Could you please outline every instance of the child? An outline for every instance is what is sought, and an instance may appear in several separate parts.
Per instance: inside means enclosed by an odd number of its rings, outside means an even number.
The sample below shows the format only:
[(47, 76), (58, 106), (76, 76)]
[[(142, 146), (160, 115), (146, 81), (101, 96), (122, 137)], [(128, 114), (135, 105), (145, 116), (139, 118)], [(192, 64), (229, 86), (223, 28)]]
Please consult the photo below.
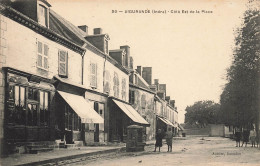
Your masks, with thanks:
[(166, 133), (166, 140), (168, 147), (168, 151), (166, 152), (172, 152), (172, 146), (173, 132), (172, 133), (171, 129), (170, 127)]

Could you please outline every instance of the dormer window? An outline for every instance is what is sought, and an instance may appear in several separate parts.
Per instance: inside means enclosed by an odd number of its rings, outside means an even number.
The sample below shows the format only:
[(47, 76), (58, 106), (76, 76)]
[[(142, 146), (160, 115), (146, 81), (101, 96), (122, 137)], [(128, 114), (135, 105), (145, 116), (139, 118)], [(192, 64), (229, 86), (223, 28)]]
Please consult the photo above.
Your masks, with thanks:
[(105, 39), (104, 48), (104, 53), (107, 54), (109, 53), (108, 44), (109, 39), (110, 40), (108, 35), (105, 35), (104, 41)]
[(39, 0), (38, 2), (37, 11), (38, 11), (37, 13), (38, 23), (46, 27), (49, 27), (49, 6), (50, 6), (47, 2), (43, 0)]

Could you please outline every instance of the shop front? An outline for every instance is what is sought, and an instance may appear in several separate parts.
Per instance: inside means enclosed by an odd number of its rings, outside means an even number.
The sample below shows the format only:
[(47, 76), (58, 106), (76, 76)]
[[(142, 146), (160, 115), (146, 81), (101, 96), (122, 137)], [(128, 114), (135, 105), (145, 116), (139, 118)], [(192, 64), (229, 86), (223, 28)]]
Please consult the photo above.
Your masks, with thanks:
[[(146, 137), (146, 132), (145, 128), (150, 126), (150, 124), (133, 108), (130, 104), (120, 100), (114, 98), (110, 98), (109, 102), (110, 104), (110, 116), (109, 123), (110, 128), (109, 129), (110, 141), (113, 142), (125, 142), (127, 137), (127, 127), (131, 125), (136, 125), (143, 126), (143, 137)], [(146, 138), (143, 139), (146, 140)]]
[(173, 133), (174, 131), (175, 125), (169, 121), (169, 120), (165, 118), (160, 116), (156, 116), (156, 123), (157, 121), (156, 126), (156, 131), (158, 131), (158, 129), (161, 129), (164, 133), (168, 131), (169, 129), (170, 128)]
[(95, 134), (94, 136), (95, 130), (94, 126), (98, 124), (103, 124), (104, 120), (103, 119), (91, 106), (89, 101), (82, 96), (81, 96), (74, 94), (61, 91), (57, 91), (57, 100), (59, 104), (57, 106), (57, 114), (59, 114), (59, 118), (58, 125), (60, 130), (61, 128), (62, 133), (60, 138), (65, 140), (67, 145), (68, 144), (74, 144), (80, 141), (84, 142), (85, 144), (89, 144), (90, 142), (94, 142)]
[(6, 76), (6, 83), (5, 81), (6, 89), (6, 101), (4, 125), (4, 138), (7, 144), (24, 144), (30, 142), (50, 141), (54, 141), (54, 115), (53, 98), (55, 93), (55, 89), (52, 84), (52, 80), (47, 79), (40, 76), (35, 75), (21, 71), (11, 68), (5, 68)]

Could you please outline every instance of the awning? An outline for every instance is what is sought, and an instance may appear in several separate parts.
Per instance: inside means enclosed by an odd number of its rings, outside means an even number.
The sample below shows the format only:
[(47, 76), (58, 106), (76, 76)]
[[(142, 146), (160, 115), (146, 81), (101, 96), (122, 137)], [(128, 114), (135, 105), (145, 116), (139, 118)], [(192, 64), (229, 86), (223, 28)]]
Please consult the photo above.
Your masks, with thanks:
[(172, 126), (173, 127), (178, 127), (175, 125), (167, 119), (165, 117), (165, 121), (169, 123), (168, 124)]
[(131, 105), (127, 104), (124, 103), (116, 100), (112, 99), (116, 104), (130, 119), (136, 123), (138, 123), (143, 125), (150, 126), (150, 124), (135, 110)]
[(84, 123), (104, 123), (104, 119), (92, 108), (88, 100), (81, 96), (68, 93), (60, 91), (57, 92), (62, 96), (62, 97), (78, 115), (81, 119), (81, 122)]
[(158, 116), (159, 119), (167, 125), (169, 125), (173, 127), (175, 127), (170, 121), (164, 118)]
[(179, 123), (178, 126), (179, 130), (185, 131), (184, 130), (184, 129)]

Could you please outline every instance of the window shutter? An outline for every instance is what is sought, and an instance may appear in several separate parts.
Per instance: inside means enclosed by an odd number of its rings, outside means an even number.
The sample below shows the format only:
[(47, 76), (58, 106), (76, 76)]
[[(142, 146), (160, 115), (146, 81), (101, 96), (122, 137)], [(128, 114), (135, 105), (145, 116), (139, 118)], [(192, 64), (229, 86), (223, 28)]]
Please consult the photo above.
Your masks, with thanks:
[(59, 53), (59, 75), (63, 76), (67, 76), (67, 66), (68, 56), (67, 52), (60, 50)]
[(37, 62), (37, 66), (42, 67), (42, 55), (38, 54)]
[(43, 46), (42, 42), (37, 41), (39, 42), (37, 42), (38, 46), (37, 60), (37, 66), (42, 67), (43, 67), (42, 60), (43, 56), (42, 58), (42, 51), (43, 53), (42, 46), (43, 48), (42, 44)]
[(43, 47), (44, 47), (43, 51), (45, 52), (43, 52), (44, 58), (44, 66), (43, 66), (46, 70), (48, 67), (48, 48), (49, 50), (48, 45), (44, 44)]
[(42, 43), (38, 41), (38, 53), (42, 54)]
[(44, 44), (44, 55), (47, 56), (48, 56), (48, 48), (49, 50), (48, 45)]

